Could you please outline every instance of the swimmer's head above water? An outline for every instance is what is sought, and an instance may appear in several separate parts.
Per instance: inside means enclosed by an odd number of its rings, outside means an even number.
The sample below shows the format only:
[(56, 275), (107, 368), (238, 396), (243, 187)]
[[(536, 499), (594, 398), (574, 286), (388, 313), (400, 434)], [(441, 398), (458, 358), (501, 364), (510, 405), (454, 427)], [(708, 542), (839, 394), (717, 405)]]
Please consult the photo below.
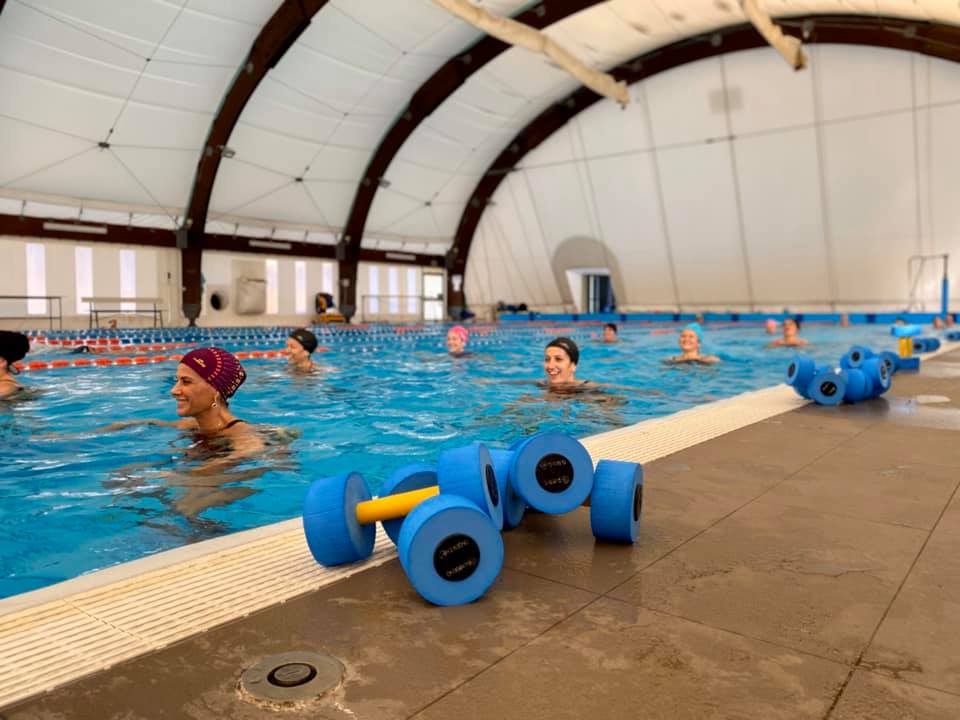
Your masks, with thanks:
[(577, 364), (579, 360), (579, 349), (577, 345), (572, 339), (565, 337), (556, 337), (546, 347), (544, 353), (544, 370), (547, 376), (548, 382), (552, 385), (570, 384), (576, 381), (575, 374)]
[(446, 344), (448, 351), (451, 355), (459, 355), (465, 352), (466, 347), (469, 336), (469, 331), (461, 325), (455, 325), (448, 330), (446, 337)]
[(318, 340), (314, 333), (304, 328), (299, 328), (291, 332), (286, 342), (285, 351), (288, 360), (288, 364), (300, 369), (308, 369), (313, 366), (310, 356), (318, 347)]
[(182, 417), (192, 417), (221, 408), (226, 408), (229, 400), (246, 379), (246, 374), (236, 357), (225, 350), (215, 347), (194, 349), (185, 355), (178, 366), (176, 380), (171, 392), (177, 403), (177, 414)]
[(603, 332), (603, 343), (614, 343), (618, 341), (618, 326), (614, 323), (608, 323), (604, 325)]

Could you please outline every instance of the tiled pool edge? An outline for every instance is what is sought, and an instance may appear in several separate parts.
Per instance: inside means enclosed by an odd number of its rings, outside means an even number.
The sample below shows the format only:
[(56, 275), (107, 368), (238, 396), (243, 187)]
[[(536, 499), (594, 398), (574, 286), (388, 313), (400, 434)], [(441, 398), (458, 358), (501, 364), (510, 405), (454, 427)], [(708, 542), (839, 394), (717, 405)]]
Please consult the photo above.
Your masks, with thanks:
[[(393, 558), (396, 551), (380, 531), (374, 557), (368, 562), (342, 569), (324, 569), (314, 562), (303, 541), (300, 521), (296, 519), (157, 554), (0, 602), (0, 708), (4, 706), (270, 606), (324, 586)], [(748, 393), (586, 438), (584, 443), (593, 456), (647, 462), (806, 404), (784, 385)], [(957, 347), (951, 343), (941, 353)]]

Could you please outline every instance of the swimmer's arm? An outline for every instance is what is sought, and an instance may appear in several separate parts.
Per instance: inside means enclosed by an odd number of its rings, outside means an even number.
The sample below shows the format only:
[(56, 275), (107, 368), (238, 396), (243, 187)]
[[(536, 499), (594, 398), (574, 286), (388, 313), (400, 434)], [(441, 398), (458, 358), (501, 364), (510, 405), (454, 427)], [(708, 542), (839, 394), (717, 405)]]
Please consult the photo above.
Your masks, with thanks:
[(20, 390), (21, 386), (14, 382), (0, 382), (0, 398), (4, 398), (12, 395)]
[(112, 423), (102, 428), (99, 428), (96, 432), (101, 433), (112, 432), (140, 425), (150, 425), (164, 427), (171, 427), (183, 429), (191, 428), (192, 424), (190, 420), (167, 421), (152, 419), (145, 419), (143, 420), (138, 420), (120, 421)]
[(246, 428), (235, 433), (229, 431), (223, 434), (231, 439), (232, 450), (228, 455), (210, 460), (191, 471), (191, 475), (202, 475), (215, 474), (231, 468), (246, 459), (259, 454), (265, 447), (262, 437), (254, 431)]

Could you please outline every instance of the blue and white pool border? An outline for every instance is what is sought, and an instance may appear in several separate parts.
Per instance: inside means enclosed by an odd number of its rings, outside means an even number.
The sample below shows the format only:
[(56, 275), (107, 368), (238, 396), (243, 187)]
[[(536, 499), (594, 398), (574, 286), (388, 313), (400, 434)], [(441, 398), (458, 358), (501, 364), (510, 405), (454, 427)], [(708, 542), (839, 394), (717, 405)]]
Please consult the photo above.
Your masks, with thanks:
[[(323, 587), (393, 559), (397, 551), (379, 526), (374, 553), (366, 562), (339, 568), (325, 568), (315, 563), (305, 543), (300, 518), (294, 519), (166, 551), (82, 576), (48, 587), (0, 600), (0, 708), (266, 608)], [(594, 461), (604, 458), (646, 463), (807, 404), (784, 384), (706, 404), (582, 439)], [(939, 351), (924, 355), (926, 360), (959, 347), (960, 343), (943, 343)]]

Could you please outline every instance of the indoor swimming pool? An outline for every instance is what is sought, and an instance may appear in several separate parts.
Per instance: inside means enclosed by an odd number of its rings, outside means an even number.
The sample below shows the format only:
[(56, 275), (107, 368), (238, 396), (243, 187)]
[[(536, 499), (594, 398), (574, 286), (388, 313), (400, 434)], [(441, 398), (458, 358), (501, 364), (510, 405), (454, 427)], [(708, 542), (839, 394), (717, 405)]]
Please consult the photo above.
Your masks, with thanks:
[[(58, 368), (24, 372), (20, 380), (32, 389), (29, 398), (0, 405), (0, 439), (4, 460), (0, 476), (0, 598), (26, 592), (95, 570), (193, 542), (298, 516), (307, 485), (317, 477), (360, 470), (375, 488), (396, 468), (415, 461), (433, 462), (440, 450), (479, 440), (499, 447), (539, 430), (556, 429), (583, 437), (780, 382), (793, 350), (764, 347), (773, 338), (760, 326), (705, 326), (704, 351), (722, 359), (716, 366), (667, 366), (662, 359), (677, 353), (677, 326), (623, 325), (619, 344), (601, 344), (599, 325), (517, 326), (482, 329), (471, 334), (470, 357), (450, 358), (444, 347), (444, 327), (401, 330), (385, 327), (322, 334), (321, 342), (329, 351), (314, 355), (323, 371), (309, 376), (290, 375), (281, 357), (244, 359), (249, 378), (230, 403), (233, 413), (261, 427), (268, 445), (262, 456), (217, 473), (204, 473), (201, 465), (215, 453), (174, 428), (141, 425), (103, 433), (109, 423), (133, 419), (175, 420), (171, 387), (175, 362)], [(576, 378), (618, 385), (563, 398), (547, 393), (536, 383), (542, 379), (542, 350), (548, 339), (561, 334), (575, 338), (582, 352)], [(813, 344), (806, 350), (819, 364), (834, 363), (854, 343), (895, 350), (887, 326), (861, 325), (849, 328), (809, 324), (801, 332)], [(224, 335), (218, 343), (232, 351), (282, 347), (282, 335)], [(27, 360), (77, 359), (68, 348), (40, 345)]]

